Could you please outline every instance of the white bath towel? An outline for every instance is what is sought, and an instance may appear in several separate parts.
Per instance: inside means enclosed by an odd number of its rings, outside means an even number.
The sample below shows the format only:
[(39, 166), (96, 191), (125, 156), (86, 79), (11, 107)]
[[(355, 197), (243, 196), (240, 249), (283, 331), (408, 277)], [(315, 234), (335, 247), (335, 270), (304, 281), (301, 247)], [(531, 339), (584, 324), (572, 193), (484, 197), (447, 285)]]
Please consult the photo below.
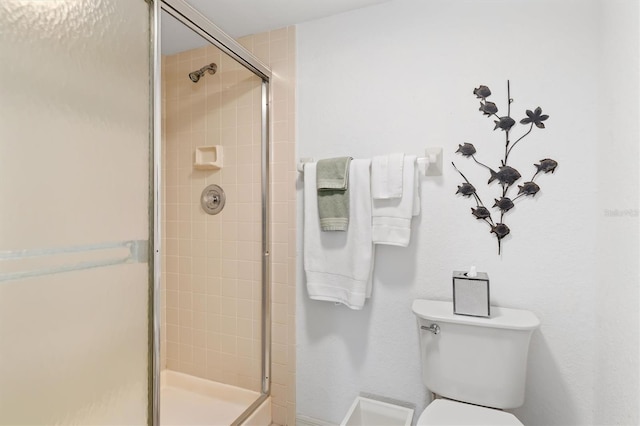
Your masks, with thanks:
[(403, 189), (403, 177), (404, 153), (394, 153), (389, 155), (373, 157), (371, 169), (371, 185), (372, 197), (375, 199), (385, 199), (398, 198), (402, 197)]
[(416, 166), (416, 161), (417, 157), (412, 155), (406, 155), (404, 158), (403, 175), (403, 193), (401, 198), (395, 199), (374, 199), (372, 206), (372, 225), (373, 243), (378, 244), (392, 245), (405, 247), (409, 245), (411, 233), (411, 224), (412, 216), (417, 216), (420, 212), (419, 170)]
[(371, 279), (373, 260), (372, 228), (371, 223), (370, 160), (352, 160), (350, 167), (349, 177), (350, 211), (350, 225), (347, 232), (322, 232), (318, 215), (316, 179), (316, 163), (306, 163), (304, 170), (304, 266), (309, 297), (315, 300), (338, 302), (356, 310), (362, 309), (366, 297), (371, 294)]

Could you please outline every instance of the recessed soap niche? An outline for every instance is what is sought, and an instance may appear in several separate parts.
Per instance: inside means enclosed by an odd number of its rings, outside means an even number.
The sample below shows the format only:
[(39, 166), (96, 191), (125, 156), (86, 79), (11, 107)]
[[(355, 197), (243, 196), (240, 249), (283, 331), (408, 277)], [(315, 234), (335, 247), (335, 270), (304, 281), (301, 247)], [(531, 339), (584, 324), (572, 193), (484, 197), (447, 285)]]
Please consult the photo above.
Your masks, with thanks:
[(196, 147), (195, 154), (194, 168), (201, 170), (216, 170), (223, 167), (223, 147), (220, 145), (215, 145), (211, 146), (204, 146)]

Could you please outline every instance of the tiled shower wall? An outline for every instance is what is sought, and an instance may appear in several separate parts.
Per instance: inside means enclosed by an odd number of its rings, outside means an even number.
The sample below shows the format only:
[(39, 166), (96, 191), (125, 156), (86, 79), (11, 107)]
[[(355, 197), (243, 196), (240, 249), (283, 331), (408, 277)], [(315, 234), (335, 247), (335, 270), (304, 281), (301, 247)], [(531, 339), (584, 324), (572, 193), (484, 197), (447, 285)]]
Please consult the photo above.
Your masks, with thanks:
[(273, 423), (280, 425), (295, 425), (295, 331), (296, 251), (296, 182), (297, 176), (295, 154), (295, 81), (296, 76), (295, 47), (295, 28), (294, 26), (239, 39), (240, 43), (272, 69), (270, 117), (271, 129), (271, 154), (270, 158), (271, 180), (271, 205), (272, 323), (272, 369), (271, 373), (272, 407)]
[[(164, 205), (163, 242), (165, 257), (163, 263), (163, 367), (214, 380), (256, 390), (260, 388), (260, 158), (260, 80), (212, 46), (163, 57), (164, 118), (163, 123), (165, 139), (163, 146)], [(295, 424), (295, 182), (295, 27), (290, 27), (244, 38), (239, 41), (272, 69), (270, 110), (271, 152), (270, 156), (272, 296), (272, 404), (273, 422), (280, 425)], [(205, 215), (199, 204), (201, 190), (212, 182), (221, 185), (227, 194), (227, 205), (218, 216)], [(193, 170), (194, 149), (204, 145), (222, 145), (224, 167), (217, 171)], [(206, 74), (196, 85), (189, 80), (188, 73), (212, 62), (219, 64), (216, 75)]]
[[(261, 154), (260, 98), (260, 79), (212, 46), (208, 46), (165, 57), (166, 111), (165, 211), (166, 295), (166, 364), (169, 369), (257, 391), (260, 387), (261, 337), (261, 264), (260, 260), (261, 220), (260, 158)], [(219, 184), (226, 192), (226, 205), (219, 215), (207, 215), (200, 206), (200, 193), (209, 184)], [(221, 145), (223, 166), (220, 170), (200, 170), (193, 167), (196, 147)], [(219, 66), (214, 76), (207, 73), (195, 84), (188, 77), (188, 73), (212, 62)]]

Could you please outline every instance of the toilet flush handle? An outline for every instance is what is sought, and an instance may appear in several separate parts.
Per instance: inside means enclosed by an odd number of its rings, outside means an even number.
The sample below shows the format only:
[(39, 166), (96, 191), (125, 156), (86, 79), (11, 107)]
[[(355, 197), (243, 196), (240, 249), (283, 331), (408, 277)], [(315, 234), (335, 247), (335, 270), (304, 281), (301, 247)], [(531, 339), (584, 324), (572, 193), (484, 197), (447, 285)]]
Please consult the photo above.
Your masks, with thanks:
[(434, 323), (427, 327), (428, 326), (421, 326), (421, 329), (432, 332), (432, 333), (437, 335), (438, 334), (440, 333), (440, 327), (436, 324)]

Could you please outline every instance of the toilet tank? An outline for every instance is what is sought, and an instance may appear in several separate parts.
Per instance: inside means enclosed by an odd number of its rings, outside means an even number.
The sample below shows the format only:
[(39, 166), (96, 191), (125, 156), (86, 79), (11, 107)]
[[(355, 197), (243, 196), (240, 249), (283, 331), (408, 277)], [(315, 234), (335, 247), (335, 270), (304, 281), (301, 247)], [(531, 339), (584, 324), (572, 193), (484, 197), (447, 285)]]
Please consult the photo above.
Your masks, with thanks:
[[(474, 404), (502, 409), (508, 409), (521, 406), (524, 401), (527, 361), (530, 340), (532, 333), (540, 324), (539, 319), (530, 311), (491, 306), (491, 318), (483, 318), (458, 315), (454, 315), (452, 302), (435, 301), (419, 299), (414, 301), (412, 308), (418, 322), (423, 382), (429, 390), (443, 397)], [(439, 328), (438, 334), (425, 330), (435, 323)]]

